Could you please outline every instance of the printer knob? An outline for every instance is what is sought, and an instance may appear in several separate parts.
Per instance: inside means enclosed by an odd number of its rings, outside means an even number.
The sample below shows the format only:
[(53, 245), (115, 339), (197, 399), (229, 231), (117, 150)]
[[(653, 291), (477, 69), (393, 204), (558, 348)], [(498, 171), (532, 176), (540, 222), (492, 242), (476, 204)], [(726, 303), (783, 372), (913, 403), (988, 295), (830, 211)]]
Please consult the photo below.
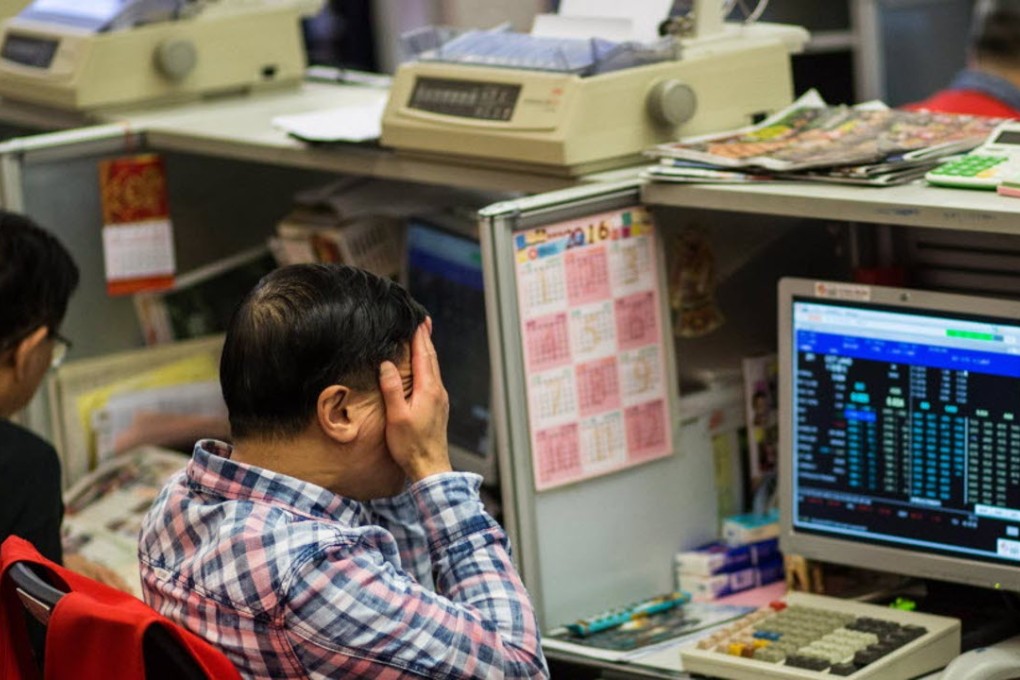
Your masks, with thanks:
[(158, 46), (155, 53), (155, 62), (158, 70), (167, 78), (172, 81), (179, 81), (184, 79), (194, 68), (197, 62), (197, 51), (192, 41), (179, 38), (170, 38), (161, 42)]
[(654, 121), (660, 124), (672, 126), (677, 126), (691, 119), (696, 111), (697, 107), (697, 99), (693, 90), (687, 85), (677, 79), (667, 79), (659, 82), (653, 87), (648, 96), (647, 103), (648, 112)]

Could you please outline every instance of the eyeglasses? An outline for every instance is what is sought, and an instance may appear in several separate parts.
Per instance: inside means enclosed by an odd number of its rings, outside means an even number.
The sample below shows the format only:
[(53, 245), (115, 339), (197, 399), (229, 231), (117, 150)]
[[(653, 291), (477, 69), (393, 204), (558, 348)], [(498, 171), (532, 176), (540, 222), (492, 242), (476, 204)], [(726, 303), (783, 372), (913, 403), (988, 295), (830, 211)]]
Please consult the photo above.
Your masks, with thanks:
[(52, 353), (51, 368), (56, 369), (63, 363), (68, 353), (73, 346), (72, 342), (58, 332), (52, 331), (49, 336), (54, 342)]

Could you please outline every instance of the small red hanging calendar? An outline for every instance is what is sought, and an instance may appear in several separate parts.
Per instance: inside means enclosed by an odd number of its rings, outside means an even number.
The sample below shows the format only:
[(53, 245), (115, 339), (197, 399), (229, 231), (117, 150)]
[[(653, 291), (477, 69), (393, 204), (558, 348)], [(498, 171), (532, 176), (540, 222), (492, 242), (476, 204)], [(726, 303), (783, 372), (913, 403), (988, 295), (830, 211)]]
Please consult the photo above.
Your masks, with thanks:
[(169, 215), (165, 170), (161, 156), (153, 154), (144, 154), (101, 161), (99, 165), (101, 198), (103, 214), (103, 237), (104, 259), (108, 293), (112, 295), (124, 295), (143, 291), (162, 290), (174, 286), (175, 260), (172, 224)]

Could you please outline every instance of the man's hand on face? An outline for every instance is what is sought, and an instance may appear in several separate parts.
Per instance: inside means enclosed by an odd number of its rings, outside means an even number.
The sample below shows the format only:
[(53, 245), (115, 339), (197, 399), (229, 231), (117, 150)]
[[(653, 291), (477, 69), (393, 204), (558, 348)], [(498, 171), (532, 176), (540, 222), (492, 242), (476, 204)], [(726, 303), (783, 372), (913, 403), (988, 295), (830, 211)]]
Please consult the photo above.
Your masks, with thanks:
[(392, 362), (382, 362), (379, 381), (386, 409), (386, 440), (388, 448), (395, 461), (400, 465), (413, 483), (430, 476), (452, 470), (448, 453), (447, 430), (449, 407), (448, 395), (442, 383), (436, 352), (431, 340), (431, 318), (417, 328), (411, 343), (411, 366), (413, 385), (410, 397), (405, 398), (403, 384), (397, 368)]

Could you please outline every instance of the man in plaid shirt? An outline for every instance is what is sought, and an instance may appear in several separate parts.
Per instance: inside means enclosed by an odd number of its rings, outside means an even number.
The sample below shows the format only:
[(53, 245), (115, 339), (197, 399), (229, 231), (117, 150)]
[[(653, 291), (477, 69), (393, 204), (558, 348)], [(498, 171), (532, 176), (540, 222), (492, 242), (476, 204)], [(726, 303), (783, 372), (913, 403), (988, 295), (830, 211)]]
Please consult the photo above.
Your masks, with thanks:
[(511, 562), (506, 534), (485, 512), (478, 496), (479, 476), (452, 471), (447, 452), (447, 401), (425, 311), (399, 285), (353, 268), (334, 265), (295, 265), (272, 272), (245, 298), (229, 325), (221, 362), (221, 383), (229, 414), (234, 447), (212, 440), (199, 441), (188, 467), (167, 485), (144, 520), (139, 547), (145, 599), (152, 607), (223, 649), (246, 678), (547, 678), (533, 607)]

